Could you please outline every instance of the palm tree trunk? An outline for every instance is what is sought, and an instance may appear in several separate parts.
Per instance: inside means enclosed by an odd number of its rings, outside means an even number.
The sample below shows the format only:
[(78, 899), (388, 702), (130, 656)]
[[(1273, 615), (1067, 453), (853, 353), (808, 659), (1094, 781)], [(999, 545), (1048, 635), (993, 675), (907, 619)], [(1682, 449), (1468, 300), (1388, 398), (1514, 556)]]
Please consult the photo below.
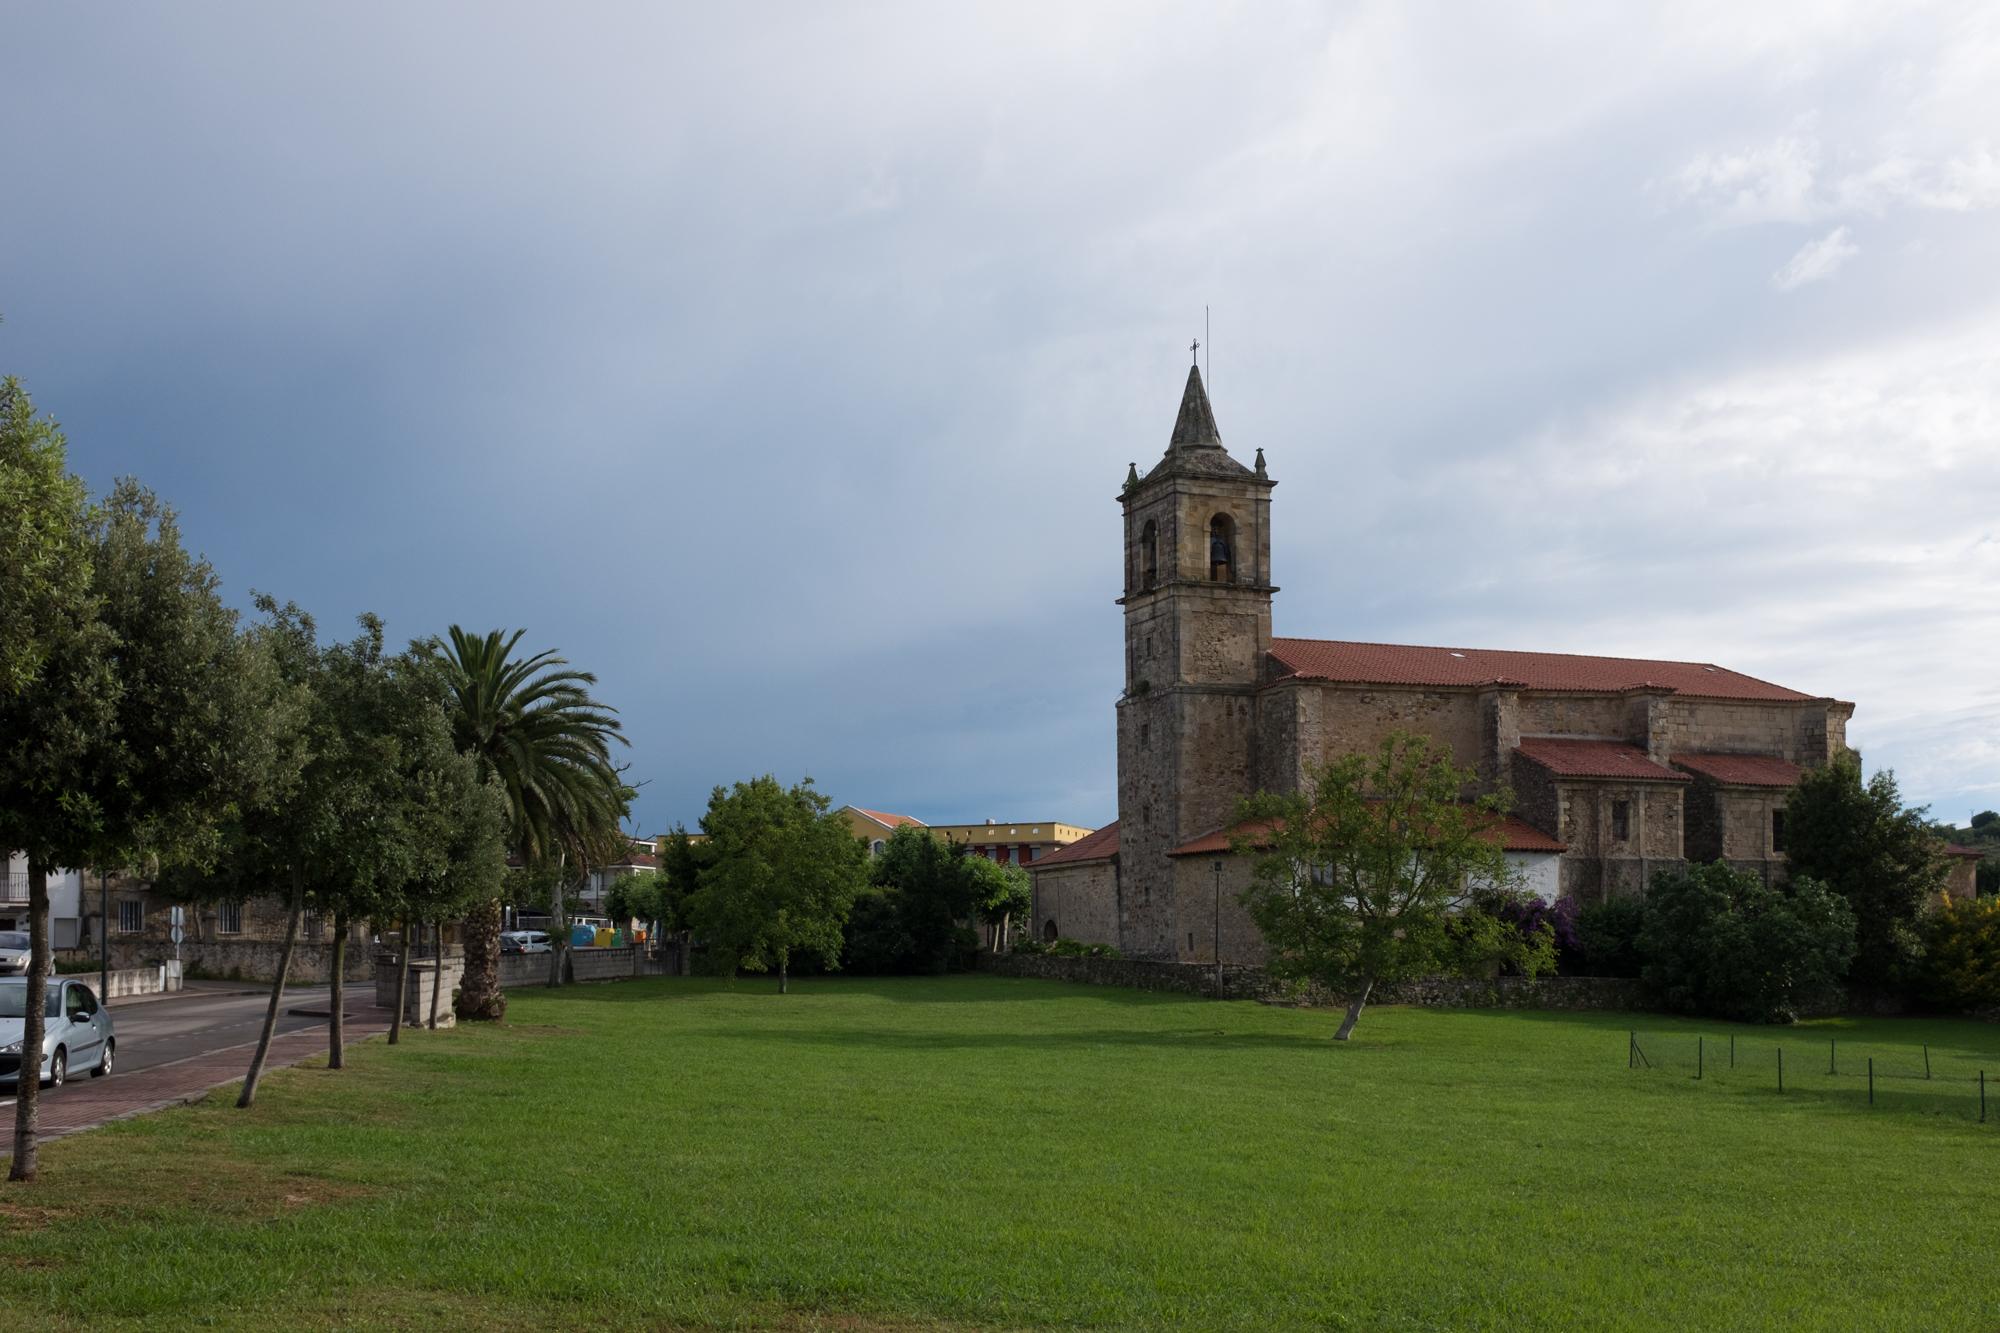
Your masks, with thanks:
[(432, 983), (427, 1026), (429, 1030), (436, 1030), (442, 984), (443, 952), (442, 921), (434, 921), (432, 925), (433, 939), (435, 949), (432, 973)]
[(398, 973), (395, 991), (395, 1009), (387, 1041), (389, 1045), (398, 1045), (407, 1003), (408, 974), (413, 961), (410, 919), (406, 916), (401, 924), (397, 953)]
[(1364, 978), (1360, 988), (1351, 999), (1344, 1018), (1334, 1037), (1335, 1041), (1348, 1041), (1371, 992), (1374, 981), (1373, 977)]
[(40, 1055), (46, 1032), (44, 1013), (50, 954), (48, 932), (49, 903), (46, 866), (32, 858), (28, 862), (30, 963), (26, 986), (23, 1035), (15, 1118), (15, 1130), (9, 1180), (27, 1182), (36, 1177)]
[(303, 908), (302, 876), (295, 870), (292, 877), (292, 889), (285, 940), (260, 1036), (237, 1105), (239, 1109), (246, 1109), (252, 1106), (282, 1004), (283, 993), (299, 935)]
[(344, 1046), (343, 1010), (345, 995), (344, 973), (348, 923), (345, 910), (336, 911), (335, 930), (331, 959), (328, 1069), (337, 1070), (343, 1068)]
[(501, 928), (501, 905), (496, 899), (473, 906), (461, 923), (464, 946), (465, 969), (455, 1010), (459, 1018), (466, 1021), (497, 1021), (504, 1017), (506, 1001), (499, 982), (499, 935)]

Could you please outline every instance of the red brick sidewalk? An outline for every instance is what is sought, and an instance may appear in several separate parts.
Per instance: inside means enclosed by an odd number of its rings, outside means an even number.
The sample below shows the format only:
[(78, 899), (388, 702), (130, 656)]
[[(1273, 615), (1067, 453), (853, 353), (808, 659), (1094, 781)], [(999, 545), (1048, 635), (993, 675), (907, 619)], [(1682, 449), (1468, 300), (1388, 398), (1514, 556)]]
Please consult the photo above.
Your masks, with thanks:
[[(38, 1117), (38, 1138), (47, 1140), (172, 1106), (196, 1101), (215, 1088), (240, 1081), (247, 1071), (254, 1041), (132, 1073), (93, 1079), (86, 1073), (74, 1075), (59, 1092), (42, 1091)], [(326, 1051), (328, 1038), (324, 1023), (315, 1027), (274, 1037), (267, 1059), (266, 1070), (292, 1065)], [(393, 1013), (391, 1009), (368, 1007), (348, 1013), (344, 1036), (350, 1044), (387, 1033)], [(11, 1106), (5, 1116), (11, 1124)]]

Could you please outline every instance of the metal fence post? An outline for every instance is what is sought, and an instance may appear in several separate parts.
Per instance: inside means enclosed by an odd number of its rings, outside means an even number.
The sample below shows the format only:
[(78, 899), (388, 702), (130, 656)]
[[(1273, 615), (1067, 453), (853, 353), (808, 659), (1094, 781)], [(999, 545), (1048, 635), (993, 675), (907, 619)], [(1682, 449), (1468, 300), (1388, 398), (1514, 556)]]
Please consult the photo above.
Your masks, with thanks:
[(1782, 1048), (1780, 1045), (1777, 1050), (1778, 1093), (1782, 1094), (1784, 1090), (1783, 1077), (1784, 1072)]
[(1923, 1046), (1923, 1050), (1925, 1070), (1925, 1077), (1928, 1082), (1932, 1076), (1927, 1042)]
[(1705, 1060), (1705, 1037), (1698, 1035), (1697, 1060), (1697, 1080), (1703, 1079)]
[(1836, 1045), (1836, 1039), (1829, 1039), (1829, 1076), (1837, 1074)]
[(1868, 1093), (1868, 1103), (1871, 1107), (1874, 1103), (1874, 1085), (1873, 1058), (1869, 1057), (1867, 1063)]
[(1984, 1070), (1982, 1068), (1979, 1072), (1980, 1106), (1980, 1123), (1984, 1123), (1986, 1118), (1986, 1082)]
[(1736, 1037), (1732, 1031), (1729, 1038), (1729, 1065), (1732, 1070), (1735, 1066), (1735, 1051)]

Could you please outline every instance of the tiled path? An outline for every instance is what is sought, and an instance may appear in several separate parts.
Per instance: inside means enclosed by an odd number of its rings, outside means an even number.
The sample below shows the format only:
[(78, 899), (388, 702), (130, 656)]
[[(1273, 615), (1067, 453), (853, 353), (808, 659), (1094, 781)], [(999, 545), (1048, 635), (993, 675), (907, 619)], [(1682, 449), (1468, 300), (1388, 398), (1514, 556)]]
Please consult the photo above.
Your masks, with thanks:
[[(98, 1080), (84, 1072), (73, 1075), (59, 1091), (42, 1090), (38, 1116), (40, 1140), (50, 1139), (179, 1104), (196, 1101), (213, 1089), (243, 1079), (254, 1047), (254, 1041), (129, 1074), (114, 1073)], [(289, 1066), (327, 1050), (327, 1033), (324, 1023), (311, 1028), (274, 1037), (265, 1069)], [(369, 1007), (352, 1010), (345, 1021), (345, 1040), (350, 1044), (386, 1033), (393, 1015), (390, 1009)], [(11, 1127), (13, 1107), (8, 1105), (3, 1119)], [(5, 1158), (5, 1139), (0, 1137), (0, 1159)]]

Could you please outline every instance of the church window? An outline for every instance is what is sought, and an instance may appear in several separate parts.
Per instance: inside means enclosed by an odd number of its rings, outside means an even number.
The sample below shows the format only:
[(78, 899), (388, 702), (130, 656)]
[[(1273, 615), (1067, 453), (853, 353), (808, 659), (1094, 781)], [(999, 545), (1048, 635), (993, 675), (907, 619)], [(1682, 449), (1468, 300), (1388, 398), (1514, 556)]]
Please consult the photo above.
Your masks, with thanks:
[(1233, 563), (1234, 523), (1226, 514), (1218, 514), (1213, 517), (1209, 526), (1209, 577), (1211, 581), (1233, 582)]
[(1044, 922), (1043, 935), (1045, 942), (1053, 943), (1058, 939), (1057, 922), (1052, 918)]
[(1142, 575), (1141, 587), (1145, 590), (1151, 590), (1156, 586), (1158, 573), (1157, 526), (1155, 521), (1149, 519), (1144, 526), (1141, 539), (1141, 550), (1140, 554)]
[(1630, 837), (1630, 802), (1623, 800), (1614, 800), (1612, 804), (1611, 813), (1612, 835), (1615, 839), (1624, 840)]
[(1139, 730), (1139, 738), (1140, 748), (1144, 749), (1149, 748), (1150, 736), (1150, 725), (1142, 723)]
[(1779, 853), (1786, 852), (1786, 812), (1782, 809), (1774, 809), (1771, 815), (1772, 837), (1772, 850)]

